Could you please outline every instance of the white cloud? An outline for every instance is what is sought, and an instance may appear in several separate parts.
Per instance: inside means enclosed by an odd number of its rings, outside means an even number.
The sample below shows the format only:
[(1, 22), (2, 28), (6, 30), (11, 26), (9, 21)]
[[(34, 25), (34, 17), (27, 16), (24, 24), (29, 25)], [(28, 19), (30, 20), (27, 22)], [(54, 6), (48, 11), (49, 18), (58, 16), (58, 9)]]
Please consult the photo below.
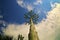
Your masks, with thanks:
[(22, 7), (24, 7), (24, 4), (23, 0), (18, 0), (17, 3)]
[(36, 0), (36, 2), (32, 3), (35, 5), (42, 4), (42, 0)]
[(26, 2), (26, 3), (22, 1), (24, 0), (17, 0), (17, 3), (22, 7), (28, 10), (29, 11), (33, 10), (34, 8), (32, 5)]
[(27, 11), (30, 11), (34, 9), (32, 5), (27, 5), (27, 7), (25, 7), (29, 10)]
[[(31, 4), (32, 3), (24, 2), (23, 0), (17, 0), (17, 2), (20, 6), (28, 10), (28, 11), (30, 11), (34, 9), (34, 6), (33, 5), (38, 5), (38, 4), (41, 4), (42, 2), (41, 0), (36, 0), (36, 2), (35, 1)], [(32, 4), (33, 4), (33, 5)]]
[[(40, 32), (39, 34), (42, 38), (43, 39), (39, 38), (42, 40), (55, 40), (56, 35), (55, 34), (55, 30), (60, 28), (60, 4), (57, 3), (55, 8), (48, 12), (47, 19), (43, 19), (41, 23), (39, 25), (38, 23), (38, 28)], [(39, 27), (40, 25), (40, 29)]]
[(52, 9), (55, 8), (55, 7), (57, 3), (54, 3), (50, 2), (51, 7)]
[(29, 27), (29, 25), (22, 24), (22, 25), (11, 24), (10, 23), (6, 29), (3, 29), (3, 31), (5, 34), (6, 35), (12, 36), (17, 39), (17, 37), (20, 33), (21, 34), (24, 36), (24, 40), (29, 40), (27, 39), (28, 33), (29, 29), (28, 31)]
[[(60, 4), (56, 4), (56, 7), (50, 11), (48, 12), (47, 19), (43, 19), (41, 23), (37, 23), (39, 24), (35, 25), (36, 27), (37, 33), (38, 31), (39, 39), (42, 40), (55, 40), (55, 35), (56, 37), (55, 32), (55, 30), (59, 28), (60, 28)], [(7, 28), (3, 30), (6, 35), (10, 35), (11, 37), (11, 35), (16, 36), (19, 34), (21, 34), (26, 38), (23, 40), (29, 40), (27, 39), (28, 37), (29, 29), (29, 25), (21, 24), (23, 25), (10, 24), (9, 24)]]

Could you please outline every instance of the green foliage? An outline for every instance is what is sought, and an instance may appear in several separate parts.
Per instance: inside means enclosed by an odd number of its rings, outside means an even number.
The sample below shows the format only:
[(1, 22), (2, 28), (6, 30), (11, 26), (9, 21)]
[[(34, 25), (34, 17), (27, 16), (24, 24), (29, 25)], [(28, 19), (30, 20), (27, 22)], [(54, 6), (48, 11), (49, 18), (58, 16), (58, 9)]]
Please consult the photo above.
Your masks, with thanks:
[(18, 40), (23, 40), (24, 38), (22, 35), (18, 35)]
[(0, 34), (0, 40), (12, 40), (14, 38), (9, 36), (4, 35), (6, 36)]
[(4, 39), (3, 38), (1, 34), (0, 35), (0, 40)]
[(12, 40), (14, 38), (9, 36), (4, 36), (4, 38), (2, 39), (7, 40)]
[(39, 17), (39, 15), (35, 13), (31, 10), (31, 11), (25, 14), (24, 15), (25, 20), (26, 18), (26, 22), (30, 24), (30, 19), (32, 19), (33, 23), (36, 24)]

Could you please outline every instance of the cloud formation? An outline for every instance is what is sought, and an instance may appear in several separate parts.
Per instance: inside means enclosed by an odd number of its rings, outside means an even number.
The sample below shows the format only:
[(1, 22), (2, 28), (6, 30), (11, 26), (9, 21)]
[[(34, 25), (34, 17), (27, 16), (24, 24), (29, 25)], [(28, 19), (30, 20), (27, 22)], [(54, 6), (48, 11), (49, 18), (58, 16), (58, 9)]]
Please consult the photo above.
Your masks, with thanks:
[[(57, 3), (55, 8), (53, 8), (52, 10), (48, 12), (47, 19), (43, 19), (41, 23), (37, 25), (40, 26), (40, 28), (38, 27), (40, 32), (41, 31), (40, 33), (38, 32), (39, 33), (40, 37), (41, 40), (55, 40), (55, 37), (56, 37), (55, 33), (57, 33), (57, 32), (55, 32), (57, 30), (59, 31), (58, 29), (60, 29), (60, 4)], [(41, 37), (43, 38), (41, 39)], [(43, 37), (42, 36), (43, 36)]]
[(37, 5), (42, 3), (42, 1), (41, 0), (37, 0), (31, 3), (25, 2), (23, 1), (25, 0), (17, 0), (17, 3), (22, 7), (28, 10), (29, 11), (33, 10), (34, 8), (33, 4), (34, 5)]
[(33, 8), (32, 4), (26, 3), (22, 0), (17, 0), (17, 3), (22, 7), (28, 10), (29, 11), (33, 10)]
[(55, 8), (57, 3), (50, 2), (51, 7), (52, 9)]
[[(56, 3), (58, 3), (59, 1), (54, 1), (54, 0), (32, 0), (32, 1), (28, 1), (28, 0), (17, 0), (18, 5), (20, 5), (22, 7), (28, 10), (29, 12), (30, 10), (36, 10), (37, 7), (39, 11), (39, 8), (40, 8), (40, 11), (48, 11), (50, 10), (56, 6)], [(28, 6), (30, 6), (29, 8)], [(47, 6), (46, 6), (47, 5)], [(46, 8), (45, 8), (46, 7)], [(30, 8), (31, 8), (31, 9)]]
[(27, 38), (29, 29), (29, 25), (22, 24), (22, 25), (13, 24), (9, 24), (7, 28), (5, 29), (3, 29), (4, 34), (7, 35), (12, 36), (17, 39), (17, 36), (20, 34), (24, 36), (24, 40), (29, 40)]
[(35, 5), (42, 4), (42, 0), (36, 0), (36, 2), (32, 3)]
[[(55, 8), (54, 8), (50, 11), (48, 12), (47, 19), (43, 19), (40, 24), (39, 22), (36, 26), (35, 24), (36, 28), (37, 32), (38, 32), (39, 38), (41, 40), (55, 40), (55, 36), (58, 34), (55, 35), (57, 29), (60, 28), (60, 4), (58, 3), (57, 2)], [(7, 28), (5, 29), (3, 29), (4, 34), (7, 35), (14, 36), (15, 37), (19, 34), (21, 34), (25, 37), (24, 40), (28, 40), (29, 27), (29, 25), (22, 24), (22, 25), (13, 24), (9, 24)]]
[(19, 0), (17, 1), (20, 6), (23, 7), (24, 7), (24, 2), (21, 0)]
[(26, 7), (28, 11), (30, 11), (34, 9), (32, 6), (33, 5), (27, 5), (27, 7)]

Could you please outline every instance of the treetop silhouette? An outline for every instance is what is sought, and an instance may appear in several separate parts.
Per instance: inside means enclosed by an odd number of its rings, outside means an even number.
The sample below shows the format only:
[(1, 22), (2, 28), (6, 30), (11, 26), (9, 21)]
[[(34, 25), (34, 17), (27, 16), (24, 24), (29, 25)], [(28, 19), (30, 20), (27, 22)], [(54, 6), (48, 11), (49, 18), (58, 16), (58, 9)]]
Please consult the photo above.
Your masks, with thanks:
[(39, 15), (35, 13), (31, 10), (30, 12), (24, 14), (24, 18), (26, 19), (26, 23), (29, 23), (30, 24), (31, 19), (35, 25), (36, 23), (37, 25), (38, 18), (39, 20)]

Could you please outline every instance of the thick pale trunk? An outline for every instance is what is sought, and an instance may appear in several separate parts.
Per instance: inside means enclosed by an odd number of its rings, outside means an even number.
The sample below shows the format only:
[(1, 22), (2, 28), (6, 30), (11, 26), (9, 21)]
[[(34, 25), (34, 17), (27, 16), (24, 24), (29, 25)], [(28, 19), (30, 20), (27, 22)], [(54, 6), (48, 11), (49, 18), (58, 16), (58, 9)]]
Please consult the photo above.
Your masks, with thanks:
[(28, 37), (29, 40), (39, 40), (35, 27), (33, 23), (32, 19), (30, 19), (30, 28), (29, 32)]

